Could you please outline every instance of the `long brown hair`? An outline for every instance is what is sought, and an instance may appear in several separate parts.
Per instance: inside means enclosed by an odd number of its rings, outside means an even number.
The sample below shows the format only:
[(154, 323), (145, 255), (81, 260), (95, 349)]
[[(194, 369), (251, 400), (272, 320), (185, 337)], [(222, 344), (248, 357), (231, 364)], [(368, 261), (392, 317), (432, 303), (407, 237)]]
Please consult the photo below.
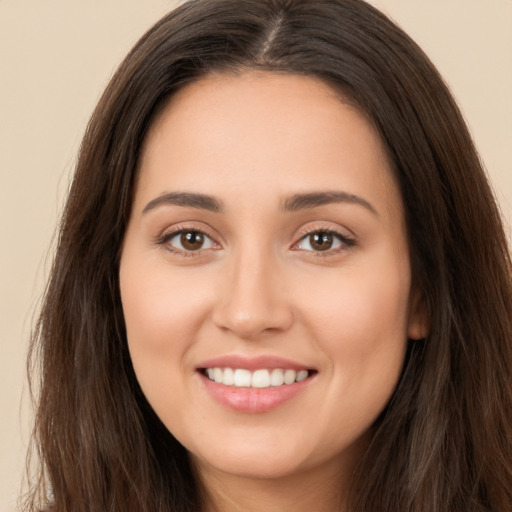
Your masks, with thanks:
[(400, 382), (391, 400), (375, 426), (375, 435), (354, 476), (350, 510), (391, 512), (512, 511), (512, 302), (511, 263), (498, 209), (468, 131), (453, 98), (433, 66), (416, 44), (385, 16), (361, 0), (192, 0), (170, 13), (145, 34), (122, 63), (99, 102), (86, 131), (69, 197), (63, 214), (57, 251), (42, 310), (32, 341), (31, 364), (40, 374), (35, 436), (41, 467), (38, 482), (26, 504), (26, 510), (68, 511), (181, 512), (200, 510), (201, 489), (189, 464), (186, 451), (163, 426), (146, 401), (138, 385), (129, 357), (119, 294), (118, 258), (130, 210), (141, 145), (154, 116), (175, 91), (208, 73), (256, 68), (319, 76), (371, 118), (387, 148), (403, 196), (415, 285), (421, 288), (431, 322), (427, 340), (411, 341)]

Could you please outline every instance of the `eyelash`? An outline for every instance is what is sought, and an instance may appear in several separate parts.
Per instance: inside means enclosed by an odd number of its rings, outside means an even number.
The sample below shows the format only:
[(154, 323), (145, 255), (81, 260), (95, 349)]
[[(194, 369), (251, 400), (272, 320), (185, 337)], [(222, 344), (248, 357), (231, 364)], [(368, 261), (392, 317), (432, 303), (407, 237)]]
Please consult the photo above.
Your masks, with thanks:
[(200, 249), (196, 251), (186, 250), (182, 250), (172, 246), (168, 243), (174, 238), (185, 233), (193, 233), (202, 235), (213, 242), (213, 244), (219, 245), (210, 235), (203, 230), (197, 228), (185, 226), (178, 226), (170, 232), (165, 233), (156, 240), (157, 245), (163, 246), (172, 253), (186, 257), (192, 257), (199, 256), (201, 252), (206, 249)]
[[(313, 253), (317, 257), (328, 257), (350, 249), (356, 245), (356, 240), (353, 238), (341, 233), (335, 229), (329, 228), (317, 228), (315, 227), (300, 234), (300, 239), (292, 246), (294, 247), (298, 245), (309, 237), (315, 234), (319, 234), (330, 235), (339, 240), (342, 246), (334, 249), (328, 249), (324, 251), (305, 251)], [(300, 250), (299, 248), (294, 250)]]
[[(328, 249), (324, 251), (306, 250), (303, 251), (312, 253), (317, 257), (327, 257), (349, 249), (356, 245), (356, 240), (331, 228), (314, 228), (300, 234), (299, 240), (292, 245), (292, 250), (302, 250), (294, 248), (309, 237), (315, 234), (321, 234), (333, 236), (341, 243), (341, 247), (333, 249)], [(185, 233), (193, 233), (201, 235), (207, 238), (215, 245), (220, 245), (210, 235), (203, 230), (191, 227), (183, 226), (178, 226), (170, 232), (165, 233), (156, 240), (157, 245), (165, 246), (166, 249), (172, 253), (187, 257), (194, 257), (198, 256), (205, 250), (209, 250), (212, 248), (204, 249), (201, 248), (196, 251), (190, 250), (181, 250), (169, 244), (172, 239)]]

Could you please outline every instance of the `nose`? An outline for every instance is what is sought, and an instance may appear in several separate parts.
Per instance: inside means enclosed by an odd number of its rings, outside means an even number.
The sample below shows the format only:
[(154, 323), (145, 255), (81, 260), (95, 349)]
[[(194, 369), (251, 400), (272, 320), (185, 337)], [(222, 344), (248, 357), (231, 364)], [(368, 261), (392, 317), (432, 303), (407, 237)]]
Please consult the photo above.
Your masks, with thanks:
[(294, 319), (293, 309), (288, 297), (285, 280), (274, 258), (259, 251), (247, 251), (245, 255), (241, 254), (230, 268), (222, 285), (217, 292), (217, 300), (212, 316), (214, 324), (219, 328), (244, 339), (253, 339), (264, 333), (285, 331), (291, 327)]

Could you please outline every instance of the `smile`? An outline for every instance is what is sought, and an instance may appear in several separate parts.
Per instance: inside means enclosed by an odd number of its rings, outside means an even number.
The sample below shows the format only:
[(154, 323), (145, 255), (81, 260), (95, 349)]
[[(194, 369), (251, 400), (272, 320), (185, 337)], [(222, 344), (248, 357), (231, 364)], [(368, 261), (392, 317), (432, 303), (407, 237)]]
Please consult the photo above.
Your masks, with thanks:
[(226, 368), (215, 367), (202, 369), (203, 374), (210, 380), (216, 383), (237, 388), (259, 388), (259, 389), (293, 384), (297, 382), (301, 382), (309, 377), (311, 372), (307, 370), (282, 369), (278, 368), (270, 369), (257, 369), (253, 371), (242, 368)]

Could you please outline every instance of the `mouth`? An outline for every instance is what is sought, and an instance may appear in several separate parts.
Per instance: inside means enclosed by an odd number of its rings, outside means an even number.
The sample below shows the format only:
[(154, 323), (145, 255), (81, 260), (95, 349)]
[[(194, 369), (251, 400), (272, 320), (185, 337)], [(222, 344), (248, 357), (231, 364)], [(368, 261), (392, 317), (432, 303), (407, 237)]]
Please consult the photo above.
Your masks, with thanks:
[(229, 409), (241, 413), (265, 413), (284, 405), (287, 401), (296, 403), (294, 399), (307, 391), (316, 379), (318, 371), (299, 362), (272, 355), (265, 355), (246, 357), (236, 354), (229, 354), (201, 362), (196, 368), (196, 373), (200, 378), (204, 389), (216, 402)]
[(210, 381), (235, 388), (253, 388), (257, 389), (274, 388), (285, 386), (289, 386), (304, 381), (317, 373), (316, 370), (308, 369), (297, 370), (288, 368), (262, 368), (251, 370), (245, 368), (217, 367), (210, 367), (206, 368), (200, 368), (199, 372)]

